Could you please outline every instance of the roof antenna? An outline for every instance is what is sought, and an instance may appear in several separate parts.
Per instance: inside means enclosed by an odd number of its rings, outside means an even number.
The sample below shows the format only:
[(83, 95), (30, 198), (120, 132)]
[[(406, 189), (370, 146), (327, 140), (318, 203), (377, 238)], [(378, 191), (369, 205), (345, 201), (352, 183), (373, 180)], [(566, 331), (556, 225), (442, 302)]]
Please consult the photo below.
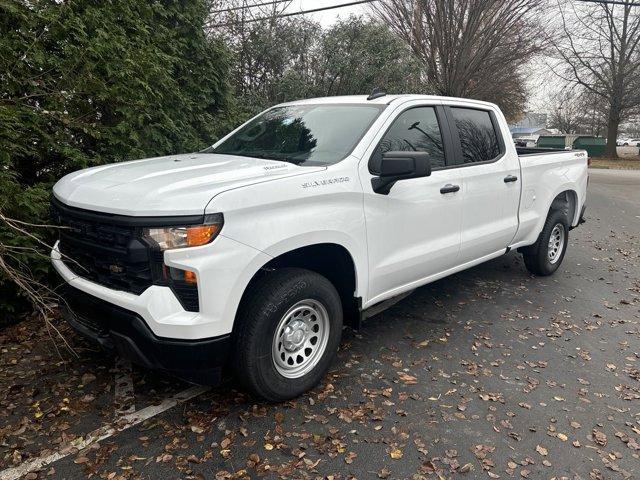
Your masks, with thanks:
[(369, 101), (382, 97), (386, 96), (388, 94), (382, 89), (378, 87), (374, 88), (372, 92), (367, 98), (368, 102)]

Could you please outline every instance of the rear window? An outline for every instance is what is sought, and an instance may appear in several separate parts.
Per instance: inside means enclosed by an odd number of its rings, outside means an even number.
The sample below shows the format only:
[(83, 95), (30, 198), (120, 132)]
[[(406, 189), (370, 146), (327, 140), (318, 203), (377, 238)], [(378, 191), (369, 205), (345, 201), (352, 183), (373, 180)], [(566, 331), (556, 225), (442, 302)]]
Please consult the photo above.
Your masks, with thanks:
[(500, 155), (500, 147), (498, 139), (498, 135), (494, 127), (491, 117), (490, 112), (482, 110), (463, 108), (451, 107), (451, 112), (458, 131), (464, 163), (472, 163), (483, 162), (493, 160)]

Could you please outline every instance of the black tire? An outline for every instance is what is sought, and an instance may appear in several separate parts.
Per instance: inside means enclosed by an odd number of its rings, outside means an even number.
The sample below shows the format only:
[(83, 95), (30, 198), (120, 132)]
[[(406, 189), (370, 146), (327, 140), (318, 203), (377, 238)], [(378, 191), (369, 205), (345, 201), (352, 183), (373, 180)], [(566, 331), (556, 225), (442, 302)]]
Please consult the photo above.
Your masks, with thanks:
[[(554, 273), (559, 267), (563, 260), (568, 245), (569, 235), (569, 227), (566, 215), (562, 211), (556, 210), (552, 210), (549, 214), (542, 230), (535, 244), (523, 250), (523, 257), (526, 268), (533, 274), (541, 276), (548, 276)], [(563, 231), (564, 239), (562, 247), (556, 256), (554, 262), (551, 261), (549, 255), (549, 243), (551, 235), (557, 225), (561, 225)]]
[[(294, 398), (316, 386), (327, 372), (338, 349), (342, 335), (343, 315), (340, 297), (334, 286), (324, 277), (314, 272), (296, 268), (284, 268), (269, 273), (254, 284), (241, 305), (234, 334), (234, 359), (236, 376), (242, 385), (253, 394), (271, 402), (279, 402)], [(274, 339), (278, 325), (291, 308), (308, 299), (323, 305), (327, 315), (329, 327), (324, 351), (317, 356), (318, 360), (310, 371), (296, 378), (288, 378), (279, 372), (272, 352)]]

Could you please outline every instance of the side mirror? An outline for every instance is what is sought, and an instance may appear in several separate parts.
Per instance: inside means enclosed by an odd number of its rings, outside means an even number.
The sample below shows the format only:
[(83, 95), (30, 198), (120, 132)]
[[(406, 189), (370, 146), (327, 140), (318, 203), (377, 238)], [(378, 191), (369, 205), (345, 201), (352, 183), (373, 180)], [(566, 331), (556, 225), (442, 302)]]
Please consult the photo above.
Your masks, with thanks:
[(428, 153), (424, 152), (406, 151), (397, 151), (393, 152), (386, 152), (380, 157), (376, 158), (372, 158), (369, 164), (369, 170), (375, 176), (371, 181), (374, 192), (386, 195), (390, 192), (391, 187), (399, 180), (424, 177), (431, 175), (431, 167)]

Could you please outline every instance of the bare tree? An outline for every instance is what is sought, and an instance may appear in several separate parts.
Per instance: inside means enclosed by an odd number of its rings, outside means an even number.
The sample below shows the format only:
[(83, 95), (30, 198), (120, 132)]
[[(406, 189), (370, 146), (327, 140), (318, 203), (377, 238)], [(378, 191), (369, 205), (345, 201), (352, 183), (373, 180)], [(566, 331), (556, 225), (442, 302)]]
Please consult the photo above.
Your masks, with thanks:
[(222, 37), (229, 47), (234, 58), (234, 67), (232, 73), (232, 81), (237, 94), (244, 94), (246, 90), (255, 90), (268, 84), (272, 78), (282, 74), (277, 68), (282, 65), (281, 58), (287, 55), (288, 45), (283, 37), (278, 42), (279, 32), (285, 25), (278, 17), (292, 2), (292, 0), (265, 1), (247, 0), (218, 0), (210, 8), (211, 13), (205, 27), (209, 34)]
[(388, 0), (373, 5), (374, 9), (410, 47), (422, 63), (424, 80), (434, 92), (443, 95), (477, 98), (498, 103), (508, 117), (515, 118), (523, 110), (526, 98), (524, 65), (545, 46), (545, 37), (541, 19), (542, 0)]
[(353, 16), (337, 22), (325, 29), (318, 23), (304, 16), (290, 15), (282, 10), (293, 0), (281, 0), (274, 4), (265, 0), (248, 2), (244, 0), (219, 0), (210, 7), (209, 34), (223, 37), (232, 54), (231, 81), (235, 91), (237, 103), (245, 113), (255, 113), (275, 103), (306, 97), (370, 93), (374, 87), (380, 86), (395, 94), (422, 90), (417, 63), (407, 45), (385, 25), (359, 17)]
[(600, 137), (606, 130), (608, 108), (600, 97), (595, 95), (590, 91), (578, 85), (569, 84), (551, 96), (548, 105), (550, 112), (549, 127), (557, 129), (564, 133), (575, 134), (587, 134)]
[[(31, 304), (35, 313), (44, 321), (46, 330), (53, 339), (59, 338), (64, 346), (71, 352), (75, 354), (73, 349), (52, 320), (57, 316), (57, 310), (60, 304), (64, 301), (54, 287), (49, 285), (33, 272), (25, 261), (25, 254), (49, 259), (50, 252), (53, 247), (44, 241), (36, 231), (45, 231), (62, 228), (45, 224), (34, 224), (7, 217), (0, 209), (0, 229), (7, 229), (20, 236), (20, 245), (10, 239), (0, 238), (0, 277), (15, 283), (18, 288), (18, 292), (26, 298)], [(80, 268), (84, 268), (73, 260), (65, 256), (65, 260), (70, 261)], [(58, 346), (54, 341), (54, 346), (58, 351)]]
[(553, 42), (562, 64), (554, 69), (564, 79), (582, 87), (605, 102), (607, 110), (607, 155), (616, 158), (616, 141), (620, 124), (640, 105), (640, 8), (635, 0), (621, 0), (615, 4), (591, 4), (587, 5), (559, 4), (563, 35)]

